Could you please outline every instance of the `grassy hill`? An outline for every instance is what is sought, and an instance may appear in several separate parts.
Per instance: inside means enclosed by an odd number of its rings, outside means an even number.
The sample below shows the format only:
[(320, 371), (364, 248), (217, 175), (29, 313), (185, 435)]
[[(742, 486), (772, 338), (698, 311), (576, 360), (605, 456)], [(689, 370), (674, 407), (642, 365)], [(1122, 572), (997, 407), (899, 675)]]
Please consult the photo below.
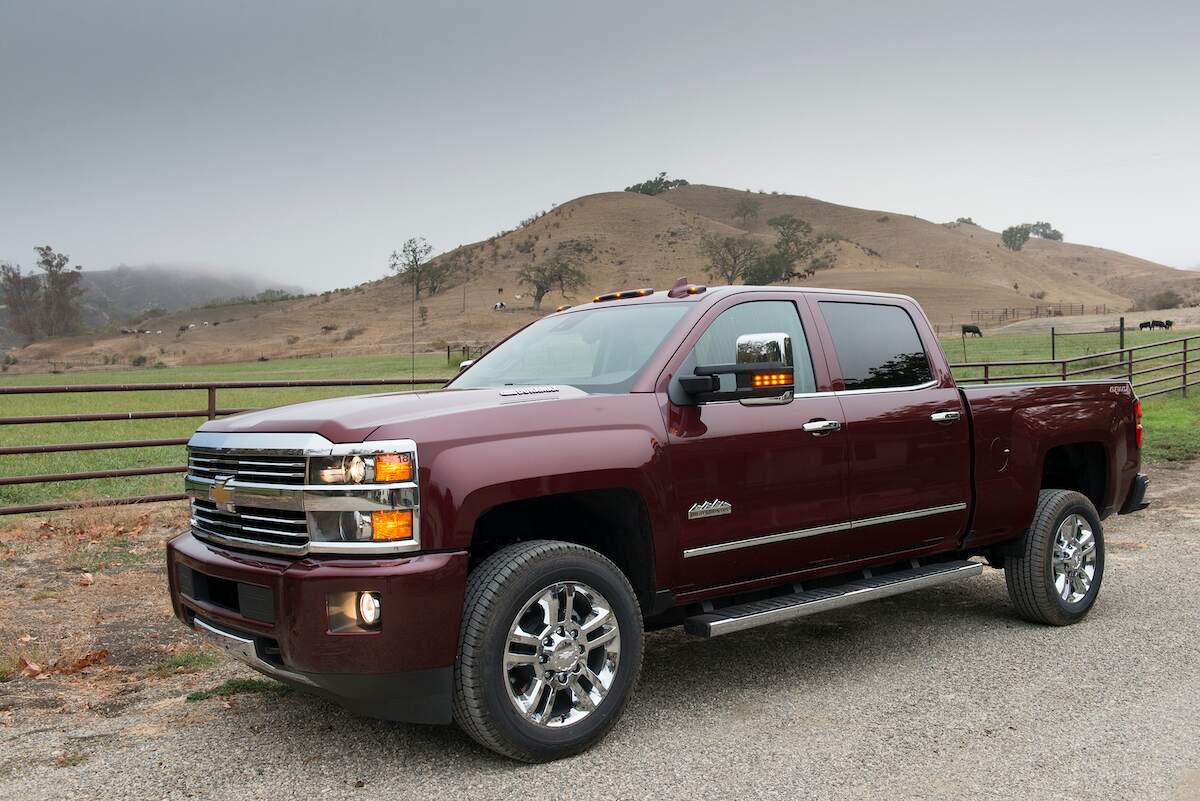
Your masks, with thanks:
[[(827, 247), (837, 260), (833, 268), (819, 272), (809, 283), (830, 287), (901, 292), (917, 297), (935, 322), (949, 324), (969, 319), (972, 308), (1023, 306), (1059, 302), (1104, 306), (1116, 313), (1167, 287), (1192, 300), (1200, 300), (1200, 274), (1174, 269), (1106, 249), (1034, 239), (1016, 254), (1001, 247), (999, 234), (970, 224), (936, 223), (894, 212), (847, 207), (799, 196), (754, 193), (694, 184), (652, 196), (617, 191), (585, 196), (554, 208), (516, 230), (455, 249), (438, 257), (469, 266), (469, 279), (454, 278), (447, 289), (416, 304), (425, 308), (425, 321), (415, 324), (418, 347), (444, 347), (444, 343), (489, 343), (562, 303), (579, 302), (602, 290), (647, 286), (664, 288), (682, 275), (704, 282), (706, 265), (697, 248), (705, 233), (748, 234), (769, 245), (775, 237), (765, 221), (784, 212), (794, 214), (831, 239)], [(147, 321), (144, 326), (165, 333), (148, 337), (88, 336), (37, 344), (16, 353), (21, 359), (96, 362), (115, 357), (126, 363), (139, 355), (168, 365), (322, 353), (343, 355), (408, 352), (414, 311), (410, 287), (391, 277), (345, 290), (293, 301), (181, 311)], [(532, 309), (529, 289), (516, 282), (520, 268), (547, 258), (561, 246), (573, 251), (588, 275), (588, 286), (569, 299), (554, 291), (544, 300), (542, 313)], [(762, 204), (758, 214), (744, 222), (733, 214), (739, 201), (749, 197)], [(501, 312), (491, 309), (499, 299), (508, 307)]]

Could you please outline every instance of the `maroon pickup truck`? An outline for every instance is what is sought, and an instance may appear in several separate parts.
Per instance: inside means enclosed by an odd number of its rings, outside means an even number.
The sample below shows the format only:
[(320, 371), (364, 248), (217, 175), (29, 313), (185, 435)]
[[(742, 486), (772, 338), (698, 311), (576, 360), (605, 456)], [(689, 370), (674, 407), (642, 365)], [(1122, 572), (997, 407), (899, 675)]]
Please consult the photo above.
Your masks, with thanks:
[(326, 399), (207, 422), (189, 442), (190, 529), (168, 545), (170, 593), (179, 618), (264, 674), (333, 699), (361, 714), (408, 722), (456, 723), (484, 746), (520, 760), (541, 761), (579, 752), (602, 738), (621, 715), (640, 672), (644, 630), (681, 625), (689, 635), (712, 637), (978, 575), (986, 565), (1005, 570), (1012, 606), (1025, 619), (1061, 626), (1083, 619), (1100, 590), (1105, 557), (1101, 520), (1144, 508), (1147, 478), (1140, 473), (1140, 405), (1125, 380), (957, 388), (934, 332), (916, 302), (904, 296), (813, 289), (693, 286), (682, 280), (668, 292), (622, 291), (540, 318), (465, 367), (443, 390)]

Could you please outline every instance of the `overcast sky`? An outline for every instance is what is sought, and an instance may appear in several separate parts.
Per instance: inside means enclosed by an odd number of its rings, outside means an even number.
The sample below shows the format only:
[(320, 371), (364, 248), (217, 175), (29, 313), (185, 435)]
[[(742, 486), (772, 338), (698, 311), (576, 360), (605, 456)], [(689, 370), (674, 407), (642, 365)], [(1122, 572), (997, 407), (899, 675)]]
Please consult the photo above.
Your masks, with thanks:
[(60, 2), (0, 0), (0, 259), (32, 265), (34, 245), (50, 243), (90, 269), (148, 262), (254, 271), (313, 289), (343, 286), (384, 274), (388, 253), (411, 235), (425, 235), (438, 251), (488, 236), (553, 203), (624, 186), (663, 170), (696, 182), (785, 192), (945, 221), (964, 214), (991, 228), (1038, 219), (1050, 220), (1073, 241), (1106, 246), (1177, 266), (1200, 263), (1200, 3), (1022, 2), (762, 2), (421, 2)]

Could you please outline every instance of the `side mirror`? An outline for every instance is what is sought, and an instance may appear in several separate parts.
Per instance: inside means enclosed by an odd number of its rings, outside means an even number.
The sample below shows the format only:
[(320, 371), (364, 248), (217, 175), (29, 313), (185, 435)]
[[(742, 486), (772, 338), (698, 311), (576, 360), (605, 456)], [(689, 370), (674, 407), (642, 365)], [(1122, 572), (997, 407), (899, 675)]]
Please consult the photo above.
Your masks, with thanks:
[(472, 365), (475, 361), (474, 359), (464, 360), (465, 361), (460, 362), (458, 370), (459, 374), (465, 370)]
[[(693, 376), (680, 376), (679, 387), (698, 404), (724, 400), (737, 400), (755, 404), (788, 403), (795, 388), (790, 336), (784, 333), (763, 333), (739, 336), (736, 343), (734, 364), (696, 366)], [(733, 388), (722, 389), (721, 376), (733, 376)]]

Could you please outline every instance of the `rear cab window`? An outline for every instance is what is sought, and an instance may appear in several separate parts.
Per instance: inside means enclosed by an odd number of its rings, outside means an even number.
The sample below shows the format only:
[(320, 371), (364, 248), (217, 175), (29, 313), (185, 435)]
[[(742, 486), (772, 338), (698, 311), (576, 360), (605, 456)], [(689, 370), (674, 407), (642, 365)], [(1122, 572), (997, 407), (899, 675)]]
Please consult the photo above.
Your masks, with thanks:
[(905, 309), (899, 306), (879, 303), (823, 301), (818, 304), (826, 326), (829, 332), (846, 391), (914, 388), (933, 382), (933, 373), (914, 321)]

